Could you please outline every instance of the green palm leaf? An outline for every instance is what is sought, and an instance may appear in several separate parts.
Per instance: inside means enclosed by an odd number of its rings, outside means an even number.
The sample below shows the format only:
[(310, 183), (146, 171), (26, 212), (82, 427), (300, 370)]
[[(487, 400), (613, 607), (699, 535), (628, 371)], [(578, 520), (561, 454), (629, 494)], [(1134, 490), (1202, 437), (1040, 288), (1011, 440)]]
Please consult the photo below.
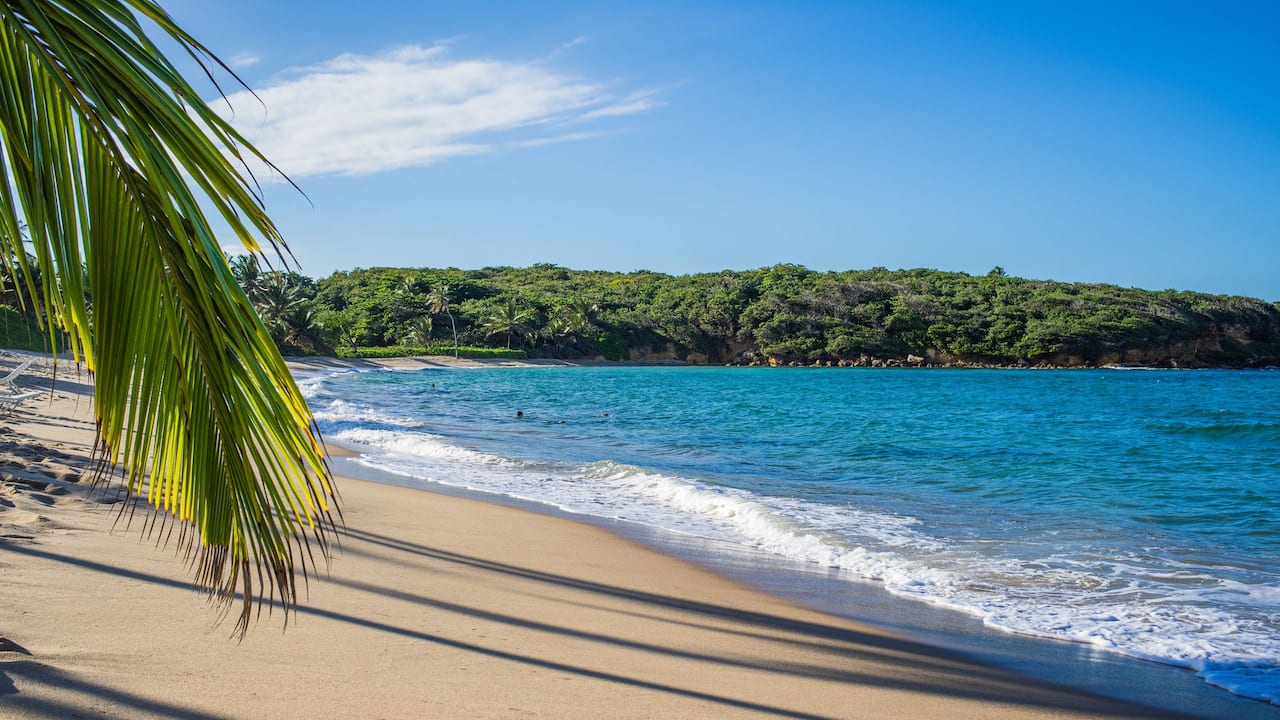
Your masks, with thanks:
[[(266, 160), (205, 104), (145, 34), (137, 17), (150, 20), (202, 65), (220, 62), (149, 0), (0, 0), (0, 262), (10, 276), (21, 278), (52, 326), (66, 330), (72, 354), (95, 374), (98, 447), (104, 462), (120, 467), (130, 493), (143, 493), (164, 519), (181, 522), (180, 540), (195, 568), (197, 581), (221, 604), (243, 592), (244, 605), (236, 628), (243, 633), (251, 616), (251, 601), (278, 598), (288, 609), (297, 602), (296, 570), (313, 565), (312, 542), (327, 556), (336, 496), (311, 414), (267, 332), (233, 276), (203, 207), (211, 208), (252, 252), (267, 246), (284, 256), (288, 251), (261, 203), (243, 159)], [(25, 222), (34, 264), (27, 259), (20, 227)], [(85, 296), (92, 289), (92, 315)]]

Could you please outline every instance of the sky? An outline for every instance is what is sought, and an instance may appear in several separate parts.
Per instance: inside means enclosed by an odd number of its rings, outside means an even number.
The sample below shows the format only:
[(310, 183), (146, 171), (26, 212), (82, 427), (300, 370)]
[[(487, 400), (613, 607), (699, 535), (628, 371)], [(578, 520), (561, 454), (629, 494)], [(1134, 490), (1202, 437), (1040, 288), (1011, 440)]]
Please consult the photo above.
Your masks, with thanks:
[(222, 74), (225, 99), (207, 82), (196, 86), (306, 194), (263, 172), (265, 202), (305, 274), (316, 277), (361, 266), (481, 268), (549, 263), (577, 269), (646, 270), (680, 274), (796, 263), (817, 270), (923, 267), (982, 274), (997, 266), (1018, 277), (1280, 297), (1280, 2), (1128, 2), (481, 2), (171, 0), (163, 4), (176, 20), (234, 69), (256, 97)]

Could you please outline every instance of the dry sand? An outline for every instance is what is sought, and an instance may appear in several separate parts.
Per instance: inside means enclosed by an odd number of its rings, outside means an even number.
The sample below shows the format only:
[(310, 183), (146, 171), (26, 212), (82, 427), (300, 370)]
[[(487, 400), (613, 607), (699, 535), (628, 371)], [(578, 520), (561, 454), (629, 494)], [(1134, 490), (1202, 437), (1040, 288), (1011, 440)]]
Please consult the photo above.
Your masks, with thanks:
[[(92, 432), (89, 386), (68, 366), (59, 368), (58, 391), (0, 419), (0, 681), (0, 717), (375, 718), (683, 718), (754, 717), (827, 718), (1169, 717), (1163, 713), (1055, 687), (779, 600), (580, 523), (468, 499), (341, 478), (346, 528), (329, 576), (312, 580), (306, 605), (281, 633), (282, 615), (264, 617), (240, 643), (194, 590), (176, 553), (141, 537), (139, 519), (130, 530), (116, 524), (114, 494), (88, 493), (82, 481)], [(11, 356), (0, 358), (0, 372), (14, 363)]]

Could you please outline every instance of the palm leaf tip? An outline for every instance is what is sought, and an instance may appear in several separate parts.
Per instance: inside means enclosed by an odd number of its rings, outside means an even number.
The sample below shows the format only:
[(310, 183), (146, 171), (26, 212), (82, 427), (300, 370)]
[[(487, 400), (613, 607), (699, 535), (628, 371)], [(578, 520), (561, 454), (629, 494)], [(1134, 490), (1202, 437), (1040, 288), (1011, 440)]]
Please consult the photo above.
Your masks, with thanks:
[[(0, 252), (9, 271), (24, 279), (43, 316), (68, 335), (71, 352), (94, 372), (100, 477), (118, 462), (126, 488), (183, 527), (177, 541), (194, 565), (196, 582), (226, 609), (238, 594), (244, 600), (236, 632), (247, 630), (253, 603), (294, 608), (298, 601), (297, 572), (316, 567), (314, 547), (328, 560), (337, 495), (313, 418), (265, 328), (233, 276), (204, 208), (212, 209), (249, 248), (271, 247), (283, 260), (289, 252), (264, 209), (252, 177), (238, 165), (245, 158), (267, 160), (206, 104), (146, 35), (138, 18), (149, 20), (203, 67), (224, 65), (150, 0), (0, 0)], [(34, 262), (25, 260), (24, 222)], [(47, 280), (37, 289), (31, 279), (38, 271)]]

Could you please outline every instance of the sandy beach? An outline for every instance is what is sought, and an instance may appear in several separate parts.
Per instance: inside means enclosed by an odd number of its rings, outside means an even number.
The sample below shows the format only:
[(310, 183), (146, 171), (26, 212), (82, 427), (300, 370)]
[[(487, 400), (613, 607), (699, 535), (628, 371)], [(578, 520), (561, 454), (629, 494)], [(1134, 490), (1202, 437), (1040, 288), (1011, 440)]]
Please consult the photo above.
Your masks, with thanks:
[[(339, 478), (346, 529), (327, 576), (311, 578), (306, 604), (294, 618), (264, 614), (241, 643), (192, 587), (180, 557), (157, 538), (143, 537), (143, 515), (119, 521), (119, 496), (110, 489), (90, 492), (84, 480), (92, 437), (91, 386), (70, 364), (59, 365), (56, 389), (0, 420), (0, 717), (371, 718), (660, 718), (759, 717), (811, 718), (1170, 717), (1168, 713), (1089, 695), (987, 666), (953, 653), (799, 607), (581, 523), (472, 499)], [(40, 359), (24, 377), (25, 386), (47, 388), (48, 363)], [(358, 365), (318, 359), (294, 367), (305, 369)], [(446, 360), (402, 360), (403, 367)], [(0, 371), (17, 363), (6, 355)]]

